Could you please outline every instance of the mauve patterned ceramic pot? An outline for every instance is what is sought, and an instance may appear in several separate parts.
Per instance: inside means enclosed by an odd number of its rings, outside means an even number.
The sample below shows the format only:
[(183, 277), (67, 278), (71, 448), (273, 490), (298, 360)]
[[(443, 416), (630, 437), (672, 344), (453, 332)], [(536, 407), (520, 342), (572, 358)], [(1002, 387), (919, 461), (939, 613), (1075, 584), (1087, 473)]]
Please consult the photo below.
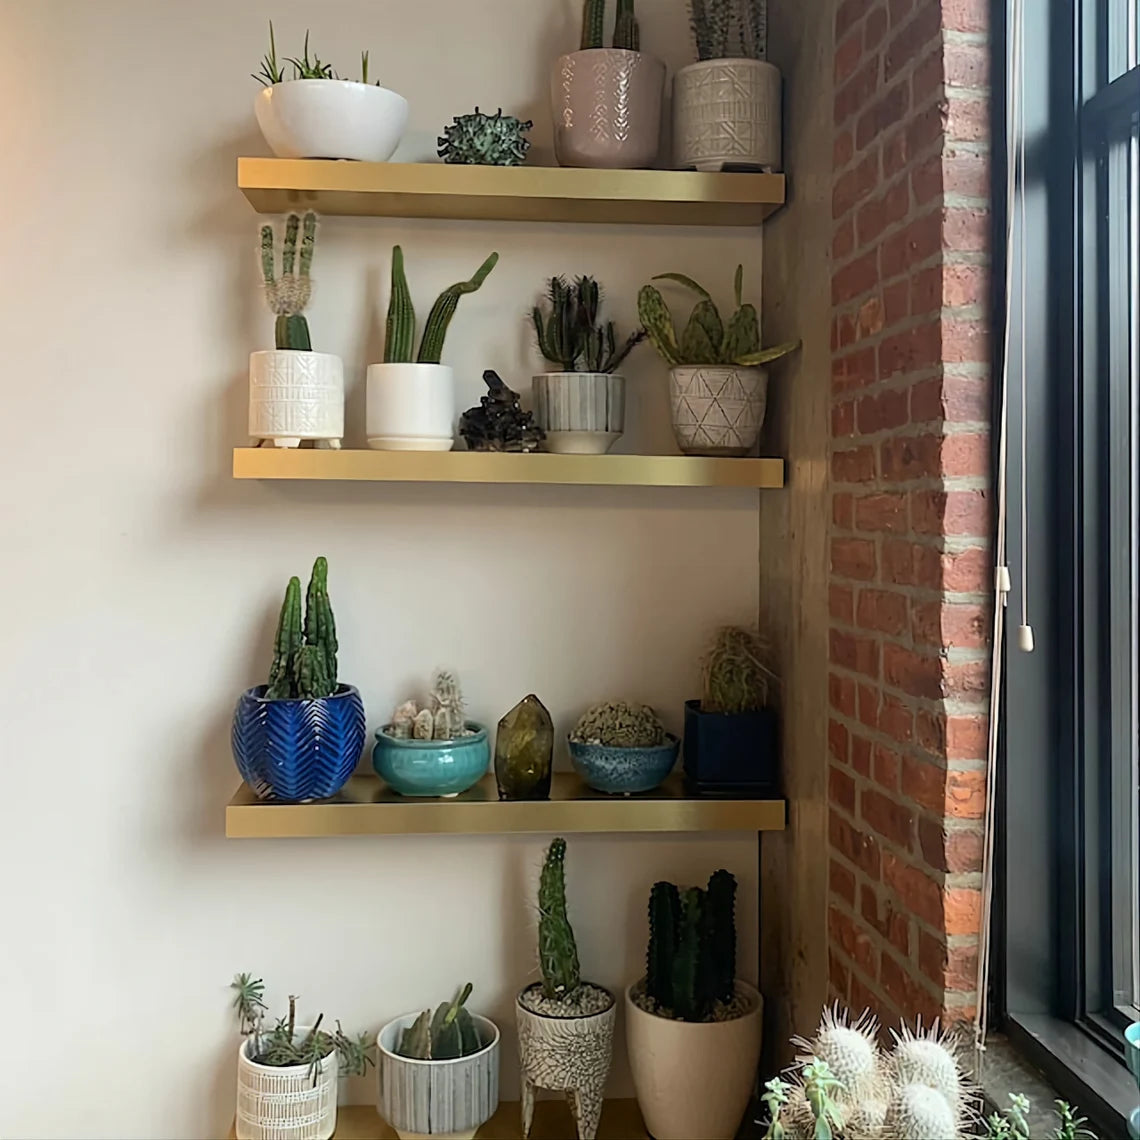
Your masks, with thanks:
[(653, 166), (659, 150), (662, 98), (665, 75), (664, 63), (647, 53), (615, 48), (593, 48), (562, 55), (555, 63), (552, 78), (552, 103), (556, 157), (561, 166), (609, 169), (631, 169)]

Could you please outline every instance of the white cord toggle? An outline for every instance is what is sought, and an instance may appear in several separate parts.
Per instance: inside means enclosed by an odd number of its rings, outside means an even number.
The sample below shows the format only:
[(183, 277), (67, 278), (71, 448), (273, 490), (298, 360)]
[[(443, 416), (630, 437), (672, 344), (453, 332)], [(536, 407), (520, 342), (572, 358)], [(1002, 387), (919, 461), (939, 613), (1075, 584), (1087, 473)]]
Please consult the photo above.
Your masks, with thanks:
[(1018, 632), (1018, 646), (1021, 651), (1027, 653), (1032, 653), (1034, 650), (1034, 638), (1032, 626), (1027, 624), (1019, 625)]
[(1007, 602), (1007, 595), (1012, 591), (1012, 582), (1010, 572), (1008, 566), (1004, 565), (1000, 565), (996, 567), (995, 578), (995, 589), (1000, 596), (1003, 604)]

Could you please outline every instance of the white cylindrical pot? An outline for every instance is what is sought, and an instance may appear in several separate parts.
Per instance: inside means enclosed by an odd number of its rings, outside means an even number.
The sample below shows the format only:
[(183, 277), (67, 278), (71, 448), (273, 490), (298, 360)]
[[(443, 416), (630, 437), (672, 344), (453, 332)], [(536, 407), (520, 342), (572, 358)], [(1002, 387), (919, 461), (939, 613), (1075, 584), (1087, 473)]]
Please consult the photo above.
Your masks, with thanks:
[(494, 1115), (499, 1103), (500, 1032), (493, 1022), (476, 1014), (471, 1017), (483, 1048), (469, 1056), (445, 1060), (421, 1060), (400, 1056), (396, 1051), (400, 1034), (417, 1019), (418, 1012), (402, 1016), (387, 1024), (377, 1036), (378, 1056), (378, 1111), (402, 1140), (428, 1136), (458, 1140), (473, 1138), (479, 1127)]
[(708, 456), (743, 456), (748, 454), (756, 443), (766, 415), (767, 372), (764, 368), (729, 365), (677, 366), (670, 371), (670, 391), (673, 428), (678, 445), (685, 454)]
[[(330, 1140), (336, 1127), (339, 1058), (335, 1050), (320, 1063), (315, 1086), (310, 1065), (279, 1067), (256, 1064), (248, 1054), (253, 1049), (254, 1037), (249, 1037), (239, 1047), (235, 1128), (236, 1140)], [(294, 1038), (304, 1038), (311, 1027), (297, 1027)]]
[(262, 89), (256, 96), (255, 113), (261, 131), (276, 156), (282, 158), (328, 158), (383, 162), (389, 159), (402, 138), (408, 120), (408, 103), (401, 95), (385, 88), (347, 80), (321, 79), (286, 80)]
[(691, 1023), (659, 1017), (642, 1010), (630, 996), (640, 982), (626, 991), (626, 1031), (628, 1055), (637, 1098), (648, 1133), (657, 1140), (733, 1140), (753, 1092), (761, 1048), (763, 998), (753, 986), (737, 980), (737, 993), (751, 1004), (747, 1013), (736, 1019), (721, 1022)]
[(453, 446), (456, 411), (453, 370), (449, 365), (417, 363), (385, 363), (370, 365), (367, 370), (366, 423), (368, 443), (372, 449), (386, 450), (449, 451)]
[(566, 454), (604, 454), (624, 432), (625, 400), (625, 379), (619, 374), (584, 372), (554, 372), (533, 376), (532, 393), (535, 422), (546, 432), (546, 449), (551, 452)]
[(693, 168), (702, 171), (718, 171), (728, 168), (778, 171), (781, 167), (781, 78), (779, 70), (769, 62), (746, 59), (714, 59), (688, 65), (677, 72), (674, 81), (674, 137), (675, 165), (680, 169)]
[(298, 446), (303, 439), (339, 442), (344, 435), (344, 399), (343, 366), (340, 358), (332, 354), (295, 350), (269, 350), (250, 353), (248, 433), (257, 440), (272, 440), (278, 446)]

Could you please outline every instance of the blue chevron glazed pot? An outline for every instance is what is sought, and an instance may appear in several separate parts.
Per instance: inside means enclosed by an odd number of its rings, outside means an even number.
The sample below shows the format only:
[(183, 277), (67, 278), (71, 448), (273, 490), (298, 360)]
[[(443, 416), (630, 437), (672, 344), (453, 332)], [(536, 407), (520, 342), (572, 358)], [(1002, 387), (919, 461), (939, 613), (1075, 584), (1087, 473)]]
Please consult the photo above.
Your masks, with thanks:
[(365, 738), (365, 715), (360, 693), (355, 687), (341, 684), (331, 697), (315, 699), (266, 699), (264, 685), (247, 690), (240, 696), (234, 715), (231, 736), (233, 754), (240, 773), (259, 798), (294, 802), (332, 797), (344, 786), (361, 756)]

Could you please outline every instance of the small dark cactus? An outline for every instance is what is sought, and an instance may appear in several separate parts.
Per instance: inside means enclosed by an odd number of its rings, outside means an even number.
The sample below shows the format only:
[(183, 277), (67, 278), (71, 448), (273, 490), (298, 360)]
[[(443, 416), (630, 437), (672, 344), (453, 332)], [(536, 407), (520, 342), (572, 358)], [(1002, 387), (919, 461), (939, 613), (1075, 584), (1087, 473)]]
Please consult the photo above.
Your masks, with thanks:
[(673, 883), (659, 882), (652, 887), (649, 904), (649, 921), (650, 935), (647, 955), (646, 986), (647, 993), (662, 1007), (671, 1009), (673, 1005), (673, 969), (680, 928), (680, 897), (678, 889)]
[(273, 658), (266, 693), (267, 699), (317, 699), (331, 696), (337, 689), (337, 644), (335, 622), (327, 591), (327, 561), (323, 556), (315, 560), (306, 596), (306, 612), (302, 624), (300, 579), (294, 576), (288, 583), (275, 638)]
[(567, 844), (563, 838), (555, 838), (547, 851), (540, 879), (539, 892), (539, 953), (544, 995), (552, 999), (564, 998), (574, 993), (580, 985), (580, 968), (573, 931), (567, 915), (564, 864)]

